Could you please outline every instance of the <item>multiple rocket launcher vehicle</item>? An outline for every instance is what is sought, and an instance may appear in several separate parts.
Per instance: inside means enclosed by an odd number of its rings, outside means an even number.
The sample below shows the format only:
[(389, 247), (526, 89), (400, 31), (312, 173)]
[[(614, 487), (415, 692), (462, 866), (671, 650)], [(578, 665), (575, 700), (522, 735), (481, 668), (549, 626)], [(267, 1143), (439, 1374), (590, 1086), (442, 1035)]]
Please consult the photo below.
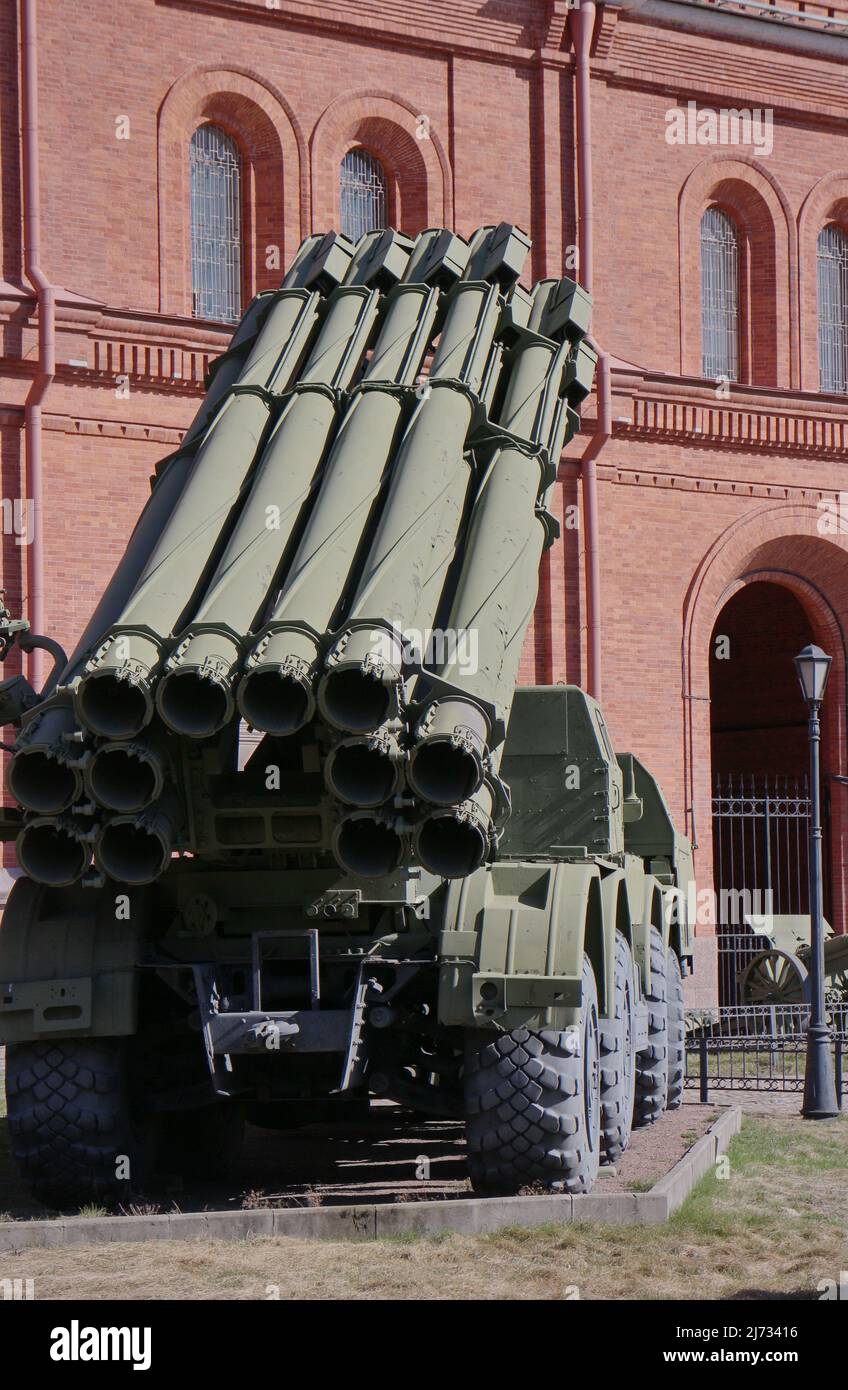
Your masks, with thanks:
[(589, 391), (597, 357), (584, 342), (591, 302), (575, 282), (544, 280), (529, 294), (518, 284), (530, 243), (515, 227), (481, 228), (468, 243), (446, 230), (427, 230), (413, 242), (393, 231), (370, 232), (354, 247), (335, 234), (306, 240), (279, 290), (256, 297), (211, 374), (207, 396), (178, 453), (166, 460), (118, 569), (68, 665), (22, 731), (8, 783), (29, 816), (18, 838), (19, 863), (34, 880), (62, 887), (98, 870), (109, 879), (139, 886), (163, 874), (174, 852), (195, 850), (177, 742), (219, 739), (240, 720), (275, 739), (295, 737), (316, 719), (328, 731), (324, 778), (336, 805), (331, 848), (342, 870), (373, 879), (412, 859), (445, 878), (467, 875), (488, 859), (510, 801), (497, 772), (524, 638), (535, 602), (541, 553), (557, 532), (546, 504), (563, 444), (578, 424), (576, 409)]
[[(131, 1156), (135, 1192), (161, 1140), (216, 1168), (241, 1117), (275, 1128), (366, 1112), (374, 1095), (418, 1114), (464, 1118), (471, 1180), (478, 1192), (516, 1192), (529, 1182), (583, 1193), (627, 1145), (633, 1124), (648, 1124), (683, 1098), (683, 977), (692, 963), (685, 904), (692, 859), (654, 779), (632, 754), (615, 754), (599, 706), (577, 687), (518, 687), (520, 653), (536, 602), (542, 553), (558, 533), (548, 505), (560, 455), (593, 379), (589, 296), (569, 278), (521, 287), (529, 240), (505, 223), (464, 238), (438, 228), (411, 239), (377, 230), (353, 245), (333, 233), (304, 241), (280, 290), (258, 295), (209, 375), (207, 396), (179, 449), (159, 465), (149, 501), (72, 657), (33, 633), (19, 643), (53, 651), (55, 668), (39, 696), (19, 677), (0, 686), (0, 719), (20, 726), (8, 783), (23, 812), (2, 818), (25, 873), (11, 893), (0, 929), (0, 1040), (7, 1043), (7, 1093), (14, 1154), (36, 1193), (54, 1202), (117, 1194), (115, 1155)], [(4, 624), (3, 656), (19, 623)]]

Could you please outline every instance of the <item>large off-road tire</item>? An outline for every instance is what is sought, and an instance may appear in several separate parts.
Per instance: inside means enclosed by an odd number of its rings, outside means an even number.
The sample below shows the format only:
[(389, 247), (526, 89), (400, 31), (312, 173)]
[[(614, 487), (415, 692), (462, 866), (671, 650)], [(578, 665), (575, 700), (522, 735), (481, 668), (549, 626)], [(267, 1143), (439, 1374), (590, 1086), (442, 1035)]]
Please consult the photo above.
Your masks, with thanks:
[(634, 1127), (641, 1127), (655, 1122), (665, 1110), (668, 1091), (668, 1021), (667, 998), (667, 966), (666, 953), (660, 932), (652, 926), (650, 936), (651, 990), (646, 996), (649, 1018), (648, 1046), (636, 1057), (636, 1088), (634, 1114)]
[(99, 1200), (115, 1200), (140, 1187), (153, 1159), (156, 1133), (150, 1123), (142, 1123), (133, 1112), (129, 1041), (124, 1039), (105, 1038), (18, 1043), (7, 1046), (6, 1083), (10, 1135), (15, 1159), (36, 1197), (52, 1206), (77, 1205)]
[(667, 959), (668, 1033), (668, 1086), (666, 1108), (672, 1110), (679, 1108), (683, 1100), (686, 1063), (685, 1042), (685, 1015), (683, 981), (679, 960), (675, 951), (670, 948)]
[(589, 1192), (597, 1176), (600, 1153), (600, 1047), (596, 983), (590, 961), (583, 957), (583, 1003), (576, 1055), (573, 1050), (575, 1034), (550, 1030), (535, 1033), (523, 1027), (496, 1036), (470, 1029), (467, 1035), (464, 1080), (465, 1110), (470, 1175), (475, 1191), (485, 1194), (514, 1194), (525, 1186), (539, 1184), (569, 1193)]
[(614, 998), (610, 1001), (609, 1017), (600, 1021), (601, 1075), (601, 1162), (616, 1163), (629, 1144), (632, 1130), (635, 1093), (635, 985), (632, 954), (626, 938), (617, 931), (615, 942), (616, 955), (615, 960)]

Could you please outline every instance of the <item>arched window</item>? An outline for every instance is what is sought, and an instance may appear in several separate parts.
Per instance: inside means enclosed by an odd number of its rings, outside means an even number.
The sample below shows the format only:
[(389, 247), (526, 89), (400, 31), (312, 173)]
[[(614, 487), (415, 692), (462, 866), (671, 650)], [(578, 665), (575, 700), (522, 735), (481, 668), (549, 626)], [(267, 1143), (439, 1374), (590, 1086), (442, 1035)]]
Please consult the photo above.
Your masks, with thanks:
[(190, 145), (190, 204), (193, 313), (195, 317), (235, 323), (241, 315), (242, 277), (241, 161), (237, 144), (225, 131), (212, 124), (204, 124), (194, 132)]
[(385, 227), (386, 221), (387, 184), (385, 171), (379, 161), (364, 148), (356, 148), (347, 153), (341, 163), (340, 185), (341, 233), (352, 241), (356, 241), (367, 232)]
[(731, 218), (719, 208), (713, 206), (704, 213), (701, 224), (702, 375), (712, 379), (723, 377), (733, 381), (738, 380), (739, 370), (739, 248), (736, 228)]
[(818, 241), (817, 271), (818, 285), (818, 334), (820, 377), (820, 389), (825, 392), (848, 393), (848, 234), (834, 223), (822, 228)]

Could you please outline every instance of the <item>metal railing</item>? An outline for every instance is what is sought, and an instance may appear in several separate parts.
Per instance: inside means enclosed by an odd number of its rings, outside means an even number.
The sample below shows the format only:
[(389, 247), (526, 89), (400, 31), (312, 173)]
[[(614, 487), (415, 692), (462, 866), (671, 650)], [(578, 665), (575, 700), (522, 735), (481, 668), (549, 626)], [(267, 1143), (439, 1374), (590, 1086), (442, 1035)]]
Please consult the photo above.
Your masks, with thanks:
[[(799, 1092), (803, 1091), (806, 1054), (806, 1034), (810, 1006), (801, 1004), (740, 1007), (687, 1011), (685, 1087), (700, 1090), (700, 1099), (707, 1104), (711, 1091)], [(848, 1002), (831, 1002), (826, 1010), (833, 1035), (833, 1050), (837, 1092), (841, 1099), (848, 1089), (843, 1059), (848, 1048)]]

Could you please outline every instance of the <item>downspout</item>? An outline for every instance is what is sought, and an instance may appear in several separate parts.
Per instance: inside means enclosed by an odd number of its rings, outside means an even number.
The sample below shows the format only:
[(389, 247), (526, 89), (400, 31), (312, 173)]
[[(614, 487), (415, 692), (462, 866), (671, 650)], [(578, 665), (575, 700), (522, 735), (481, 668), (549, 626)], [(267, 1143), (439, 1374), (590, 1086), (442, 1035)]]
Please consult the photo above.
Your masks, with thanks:
[[(596, 429), (581, 461), (581, 491), (583, 508), (585, 581), (587, 620), (587, 688), (590, 695), (600, 701), (602, 688), (599, 530), (599, 517), (596, 461), (612, 433), (612, 405), (609, 355), (595, 343), (599, 356), (597, 382), (598, 415)], [(577, 175), (579, 198), (579, 276), (581, 284), (591, 295), (594, 281), (593, 228), (594, 221), (590, 71), (590, 55), (596, 15), (595, 0), (584, 0), (571, 11), (571, 30), (576, 59)]]
[[(42, 407), (55, 374), (55, 290), (41, 267), (41, 248), (37, 61), (36, 0), (21, 0), (20, 15), (22, 58), (22, 169), (23, 174), (24, 272), (35, 292), (38, 314), (38, 355), (37, 370), (25, 402), (26, 478), (28, 498), (32, 503), (32, 534), (27, 535), (28, 614), (32, 630), (39, 635), (45, 628), (44, 561), (42, 539), (43, 525)], [(38, 689), (41, 685), (43, 657), (39, 648), (31, 653), (30, 681)]]

